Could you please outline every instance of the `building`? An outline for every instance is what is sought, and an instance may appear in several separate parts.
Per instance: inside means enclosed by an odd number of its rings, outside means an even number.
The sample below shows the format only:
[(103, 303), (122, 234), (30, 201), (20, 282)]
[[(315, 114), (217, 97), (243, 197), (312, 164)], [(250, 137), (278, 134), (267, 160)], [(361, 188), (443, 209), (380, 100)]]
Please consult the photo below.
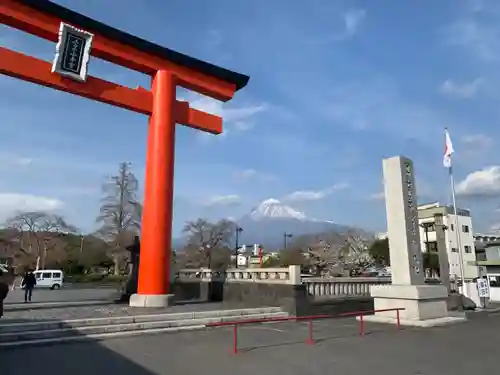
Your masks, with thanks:
[[(418, 212), (420, 228), (420, 235), (422, 250), (437, 251), (436, 233), (434, 220), (437, 213), (443, 215), (443, 223), (445, 231), (445, 238), (446, 246), (450, 267), (450, 276), (460, 277), (460, 262), (459, 247), (457, 241), (457, 230), (459, 232), (464, 264), (464, 274), (466, 279), (478, 277), (478, 270), (475, 264), (476, 258), (474, 242), (472, 218), (469, 210), (460, 208), (457, 208), (457, 216), (454, 215), (453, 207), (439, 204), (439, 202), (418, 205)], [(458, 218), (458, 228), (457, 224), (456, 218)]]
[(490, 301), (500, 302), (500, 237), (497, 235), (491, 235), (477, 234), (476, 239), (476, 255), (477, 259), (476, 263), (478, 267), (480, 277), (486, 276), (489, 281), (490, 287)]
[[(435, 215), (442, 215), (445, 235), (445, 240), (448, 259), (450, 266), (450, 276), (453, 278), (461, 278), (460, 265), (460, 259), (457, 241), (457, 230), (459, 231), (463, 257), (465, 278), (470, 279), (478, 277), (478, 269), (476, 265), (476, 256), (475, 251), (472, 220), (469, 210), (457, 208), (458, 225), (457, 227), (453, 207), (440, 204), (437, 202), (434, 203), (418, 205), (418, 216), (420, 231), (421, 248), (423, 252), (428, 251), (437, 251), (437, 247), (435, 221)], [(377, 234), (378, 239), (387, 238), (387, 234)]]

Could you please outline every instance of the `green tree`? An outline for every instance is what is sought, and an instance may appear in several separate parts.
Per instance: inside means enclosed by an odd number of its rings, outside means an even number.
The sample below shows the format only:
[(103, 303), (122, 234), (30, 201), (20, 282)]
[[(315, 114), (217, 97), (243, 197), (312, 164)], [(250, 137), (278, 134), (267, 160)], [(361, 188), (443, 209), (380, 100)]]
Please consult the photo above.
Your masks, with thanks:
[(104, 195), (101, 201), (100, 213), (96, 220), (101, 226), (97, 233), (102, 238), (110, 244), (111, 253), (114, 263), (114, 269), (115, 275), (118, 275), (124, 259), (126, 255), (126, 246), (130, 244), (135, 236), (139, 234), (140, 230), (142, 207), (138, 200), (138, 194), (139, 184), (137, 179), (131, 169), (131, 164), (126, 162), (120, 163), (117, 175), (108, 177), (102, 187)]
[(266, 257), (262, 264), (263, 269), (264, 268), (268, 268), (281, 267), (281, 261), (279, 257)]
[(287, 267), (291, 265), (298, 265), (303, 266), (308, 263), (306, 258), (302, 252), (299, 248), (288, 248), (280, 252), (279, 258), (279, 262), (278, 262), (280, 267)]
[(377, 239), (369, 246), (368, 251), (371, 257), (377, 264), (382, 265), (390, 265), (390, 259), (389, 242), (387, 238), (383, 239)]

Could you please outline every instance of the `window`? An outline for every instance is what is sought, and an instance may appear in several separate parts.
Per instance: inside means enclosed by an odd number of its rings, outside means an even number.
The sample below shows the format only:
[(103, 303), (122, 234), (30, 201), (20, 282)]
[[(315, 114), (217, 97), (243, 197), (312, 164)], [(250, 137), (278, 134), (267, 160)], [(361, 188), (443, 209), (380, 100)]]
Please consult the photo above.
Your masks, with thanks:
[(51, 273), (49, 272), (44, 272), (42, 273), (42, 277), (43, 279), (47, 278), (51, 278)]
[(454, 252), (458, 252), (458, 249), (456, 248), (452, 248), (451, 251)]
[(464, 247), (465, 253), (470, 253), (472, 252), (471, 247), (472, 246), (465, 245)]
[(52, 274), (52, 278), (56, 278), (57, 280), (57, 278), (61, 278), (61, 273), (59, 272), (55, 272)]
[(35, 272), (34, 274), (37, 279), (39, 279), (40, 278), (42, 273), (40, 272)]
[(450, 224), (450, 230), (453, 231), (454, 231), (454, 224)]
[(490, 286), (491, 287), (500, 287), (500, 276), (489, 276)]
[(462, 231), (465, 233), (469, 233), (469, 226), (465, 225), (462, 225)]

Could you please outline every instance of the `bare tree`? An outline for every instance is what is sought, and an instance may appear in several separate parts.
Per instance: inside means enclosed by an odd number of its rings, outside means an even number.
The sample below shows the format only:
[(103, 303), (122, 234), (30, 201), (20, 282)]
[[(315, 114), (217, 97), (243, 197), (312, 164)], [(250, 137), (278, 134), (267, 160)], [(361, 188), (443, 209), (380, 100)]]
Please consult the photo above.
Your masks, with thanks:
[(345, 256), (347, 265), (351, 268), (356, 268), (360, 271), (364, 271), (369, 265), (373, 263), (373, 260), (370, 254), (368, 245), (369, 241), (365, 238), (355, 233), (349, 233), (346, 239)]
[(125, 254), (125, 248), (130, 243), (134, 236), (139, 234), (140, 230), (142, 207), (138, 200), (137, 194), (139, 188), (139, 184), (137, 179), (131, 170), (130, 163), (122, 162), (119, 166), (118, 174), (114, 176), (110, 176), (102, 186), (102, 190), (105, 195), (101, 201), (100, 213), (96, 221), (102, 225), (97, 232), (99, 236), (109, 243), (112, 249), (112, 255), (115, 266), (114, 269), (115, 275), (118, 275), (120, 270), (120, 264)]
[(230, 242), (235, 230), (235, 224), (228, 220), (221, 220), (215, 223), (209, 222), (208, 220), (199, 218), (195, 221), (187, 221), (183, 229), (183, 233), (187, 234), (188, 238), (187, 253), (191, 255), (192, 262), (187, 262), (193, 266), (197, 263), (204, 264), (209, 268), (213, 266), (212, 259), (212, 254), (220, 254), (222, 249), (230, 248)]
[[(47, 252), (53, 248), (58, 237), (65, 234), (76, 232), (76, 228), (66, 222), (62, 216), (54, 214), (38, 211), (32, 211), (30, 212), (21, 212), (10, 218), (6, 221), (6, 226), (17, 233), (16, 238), (19, 244), (19, 250), (25, 254), (35, 256), (36, 260), (36, 269), (44, 268), (47, 256)], [(33, 252), (33, 245), (35, 249)]]

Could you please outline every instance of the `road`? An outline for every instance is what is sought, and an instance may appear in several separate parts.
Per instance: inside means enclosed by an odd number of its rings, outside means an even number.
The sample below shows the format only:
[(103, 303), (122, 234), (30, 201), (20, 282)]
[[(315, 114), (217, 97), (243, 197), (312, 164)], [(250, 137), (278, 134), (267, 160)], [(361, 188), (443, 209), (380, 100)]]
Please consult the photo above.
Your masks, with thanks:
[(241, 328), (239, 335), (242, 352), (236, 355), (230, 353), (232, 337), (230, 328), (209, 329), (203, 331), (117, 339), (96, 343), (81, 343), (9, 350), (2, 352), (2, 370), (7, 375), (23, 373), (34, 373), (38, 375), (67, 374), (80, 375), (112, 373), (131, 375), (201, 374), (206, 375), (232, 374), (237, 375), (268, 375), (279, 373), (290, 375), (319, 375), (336, 373), (345, 375), (374, 373), (388, 375), (462, 375), (495, 373), (499, 370), (497, 358), (500, 339), (496, 327), (500, 326), (500, 315), (493, 314), (453, 326), (428, 329), (410, 328), (400, 331), (389, 325), (367, 325), (369, 334), (363, 337), (357, 336), (357, 324), (352, 320), (316, 322), (316, 337), (322, 339), (315, 345), (305, 345), (304, 340), (307, 336), (307, 326), (302, 323), (281, 323)]
[[(102, 300), (112, 300), (114, 295), (115, 298), (117, 293), (117, 288), (78, 288), (64, 287), (60, 290), (40, 289), (35, 289), (33, 293), (33, 302), (48, 302), (79, 301)], [(5, 301), (6, 304), (16, 303), (20, 303), (24, 302), (24, 291), (21, 289), (17, 289), (13, 291), (10, 291)]]

